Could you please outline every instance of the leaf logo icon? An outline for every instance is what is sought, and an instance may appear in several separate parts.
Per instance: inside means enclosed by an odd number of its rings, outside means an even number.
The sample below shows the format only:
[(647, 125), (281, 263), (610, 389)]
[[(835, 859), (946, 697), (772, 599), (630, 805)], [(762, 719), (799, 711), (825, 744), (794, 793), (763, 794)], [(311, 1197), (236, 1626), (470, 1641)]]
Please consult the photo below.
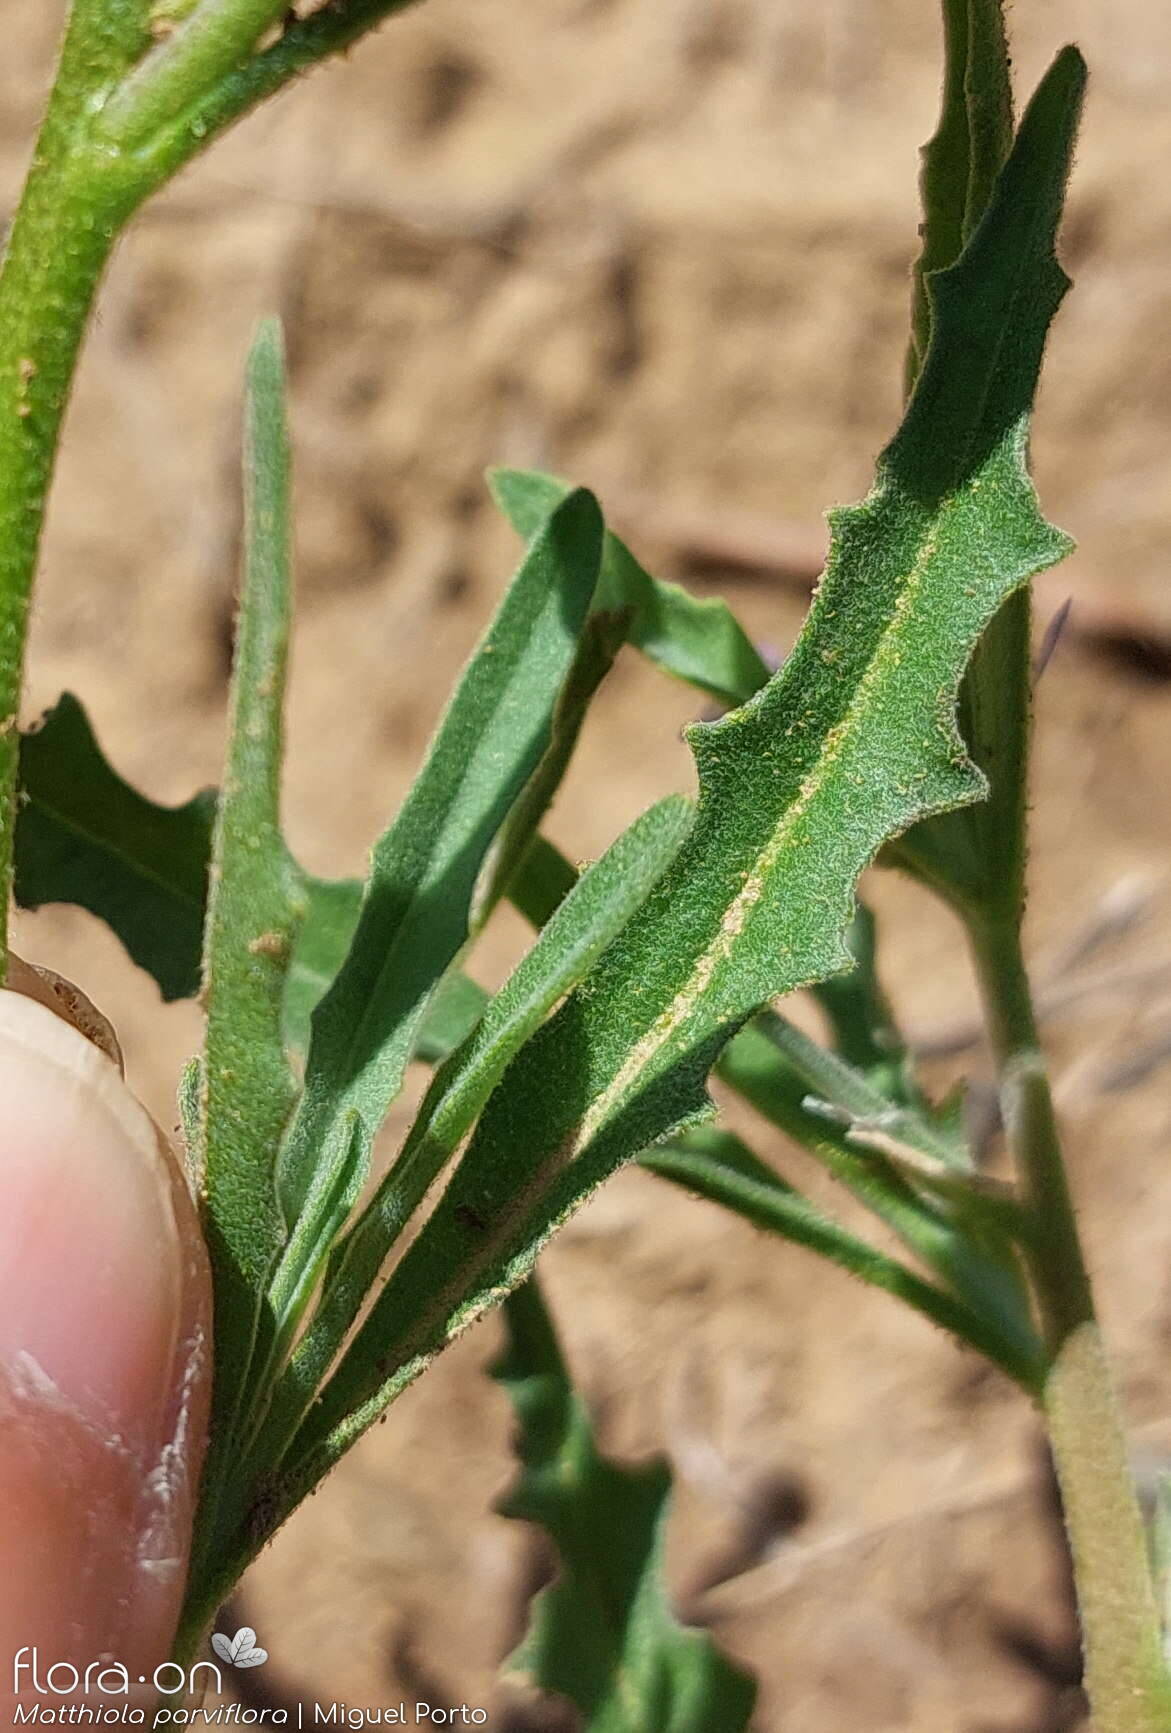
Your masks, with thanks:
[(225, 1633), (215, 1633), (210, 1641), (217, 1656), (227, 1664), (239, 1669), (261, 1666), (268, 1660), (268, 1651), (256, 1645), (256, 1631), (249, 1627), (241, 1627), (231, 1639)]

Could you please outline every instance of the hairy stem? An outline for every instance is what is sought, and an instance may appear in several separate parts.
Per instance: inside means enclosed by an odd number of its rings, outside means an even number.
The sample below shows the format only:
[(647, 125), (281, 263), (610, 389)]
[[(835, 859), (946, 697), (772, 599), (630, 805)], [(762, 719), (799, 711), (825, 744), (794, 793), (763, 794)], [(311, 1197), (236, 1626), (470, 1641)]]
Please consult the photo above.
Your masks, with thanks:
[(120, 232), (143, 201), (239, 116), (313, 65), (341, 51), (405, 4), (407, 0), (337, 0), (302, 21), (290, 21), (271, 45), (257, 47), (266, 26), (284, 12), (273, 0), (201, 0), (171, 40), (152, 48), (147, 0), (73, 0), (58, 74), (0, 273), (0, 985), (5, 979), (19, 745), (18, 723), (31, 599), (48, 491), (77, 358), (101, 275)]
[(92, 1), (74, 6), (59, 71), (0, 272), (0, 983), (5, 977), (19, 740), (18, 725), (30, 604), (48, 490), (78, 351), (101, 274), (128, 209), (125, 179), (116, 171), (98, 180), (85, 156), (87, 103), (98, 101), (140, 48), (143, 34), (136, 8), (124, 2), (102, 6)]
[(1160, 1626), (1142, 1522), (1130, 1470), (1126, 1440), (1095, 1315), (1091, 1286), (1079, 1236), (1020, 943), (1017, 911), (969, 923), (990, 1034), (1000, 1074), (1008, 1134), (1034, 1228), (1027, 1249), (1051, 1366), (1040, 1396), (1057, 1471), (1076, 1576), (1085, 1655), (1085, 1676), (1097, 1733), (1166, 1733), (1171, 1723), (1171, 1690), (1162, 1656)]

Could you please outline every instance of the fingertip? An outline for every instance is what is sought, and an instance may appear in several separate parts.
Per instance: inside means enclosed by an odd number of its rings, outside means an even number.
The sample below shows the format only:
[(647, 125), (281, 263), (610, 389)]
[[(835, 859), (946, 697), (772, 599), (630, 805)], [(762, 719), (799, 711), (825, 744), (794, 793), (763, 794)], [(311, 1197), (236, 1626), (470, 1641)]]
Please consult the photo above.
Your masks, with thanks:
[(175, 1157), (106, 1054), (44, 1001), (5, 989), (0, 996), (0, 1505), (12, 1514), (0, 1530), (0, 1655), (33, 1644), (62, 1661), (83, 1663), (101, 1654), (152, 1667), (165, 1657), (181, 1603), (195, 1491), (205, 1439), (210, 1378), (210, 1278), (194, 1205)]

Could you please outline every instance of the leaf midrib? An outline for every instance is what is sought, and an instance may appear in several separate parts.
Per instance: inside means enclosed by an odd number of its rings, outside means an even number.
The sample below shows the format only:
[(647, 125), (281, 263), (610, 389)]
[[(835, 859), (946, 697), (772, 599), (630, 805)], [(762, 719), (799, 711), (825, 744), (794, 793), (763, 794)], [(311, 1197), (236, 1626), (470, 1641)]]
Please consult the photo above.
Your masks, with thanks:
[[(108, 835), (88, 828), (64, 816), (59, 809), (41, 795), (29, 793), (29, 808), (50, 817), (67, 836), (88, 844), (123, 867), (132, 878), (146, 881), (202, 915), (205, 898), (150, 869), (139, 856), (127, 853), (115, 846)], [(189, 807), (172, 808), (169, 816), (178, 816), (188, 811)]]
[[(748, 870), (739, 891), (722, 913), (715, 938), (699, 953), (687, 982), (639, 1042), (632, 1048), (612, 1080), (585, 1113), (564, 1154), (574, 1159), (592, 1140), (634, 1083), (684, 1026), (718, 970), (729, 958), (738, 938), (767, 892), (770, 876), (790, 840), (791, 834), (840, 762), (845, 742), (865, 723), (872, 687), (886, 670), (883, 648), (896, 636), (919, 597), (925, 574), (935, 556), (947, 518), (955, 507), (957, 496), (953, 493), (939, 510), (901, 587), (896, 603), (842, 717), (826, 736), (826, 744)], [(875, 509), (889, 496), (880, 494), (873, 499)]]

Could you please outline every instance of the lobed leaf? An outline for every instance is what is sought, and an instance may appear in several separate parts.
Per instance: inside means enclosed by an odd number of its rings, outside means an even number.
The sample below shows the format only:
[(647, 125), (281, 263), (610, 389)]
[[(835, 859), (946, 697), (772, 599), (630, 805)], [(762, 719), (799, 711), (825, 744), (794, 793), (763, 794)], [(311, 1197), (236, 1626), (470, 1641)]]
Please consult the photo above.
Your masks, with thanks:
[(747, 1727), (756, 1695), (755, 1682), (718, 1652), (709, 1634), (679, 1624), (664, 1589), (664, 1535), (670, 1507), (671, 1475), (662, 1460), (630, 1468), (618, 1465), (599, 1453), (587, 1413), (569, 1378), (549, 1317), (533, 1278), (505, 1301), (506, 1348), (492, 1371), (512, 1399), (518, 1422), (516, 1447), (522, 1466), (520, 1477), (500, 1507), (502, 1514), (540, 1524), (556, 1544), (561, 1568), (557, 1580), (534, 1599), (528, 1633), (506, 1664), (506, 1676), (542, 1693), (559, 1693), (576, 1704), (590, 1733), (740, 1733)]
[(36, 729), (23, 734), (20, 747), (20, 799), (15, 836), (15, 895), (19, 905), (32, 910), (53, 902), (76, 903), (107, 923), (136, 963), (154, 977), (165, 1000), (189, 997), (198, 991), (203, 923), (215, 795), (204, 791), (180, 807), (166, 807), (149, 800), (123, 780), (104, 757), (82, 704), (66, 692)]
[(981, 631), (1007, 595), (1066, 552), (1069, 542), (1041, 518), (1026, 467), (1027, 421), (1049, 323), (1068, 283), (1053, 252), (1085, 75), (1080, 54), (1064, 50), (1032, 100), (989, 210), (957, 265), (931, 279), (932, 345), (901, 429), (880, 459), (874, 489), (861, 505), (832, 514), (831, 558), (802, 636), (778, 676), (739, 712), (689, 731), (701, 783), (696, 825), (673, 868), (576, 994), (513, 1062), (433, 1216), (390, 1278), (307, 1423), (287, 1490), (294, 1500), (446, 1341), (526, 1276), (541, 1245), (573, 1209), (624, 1160), (708, 1112), (704, 1078), (731, 1034), (761, 1003), (848, 965), (843, 939), (858, 875), (884, 840), (927, 814), (978, 799), (985, 786), (956, 733), (955, 702), (963, 668)]
[[(964, 918), (1004, 915), (1018, 922), (1024, 898), (1026, 793), (1031, 698), (1030, 599), (1027, 585), (1008, 598), (980, 639), (960, 692), (960, 730), (971, 756), (988, 780), (988, 798), (979, 804), (927, 818), (894, 843), (885, 857), (955, 906)], [(924, 243), (917, 266), (910, 378), (917, 369), (916, 353), (929, 335), (932, 312), (926, 285), (928, 274), (952, 263), (987, 208), (997, 174), (1011, 147), (1012, 95), (1002, 0), (945, 0), (945, 77), (940, 129), (925, 150), (922, 183)]]

